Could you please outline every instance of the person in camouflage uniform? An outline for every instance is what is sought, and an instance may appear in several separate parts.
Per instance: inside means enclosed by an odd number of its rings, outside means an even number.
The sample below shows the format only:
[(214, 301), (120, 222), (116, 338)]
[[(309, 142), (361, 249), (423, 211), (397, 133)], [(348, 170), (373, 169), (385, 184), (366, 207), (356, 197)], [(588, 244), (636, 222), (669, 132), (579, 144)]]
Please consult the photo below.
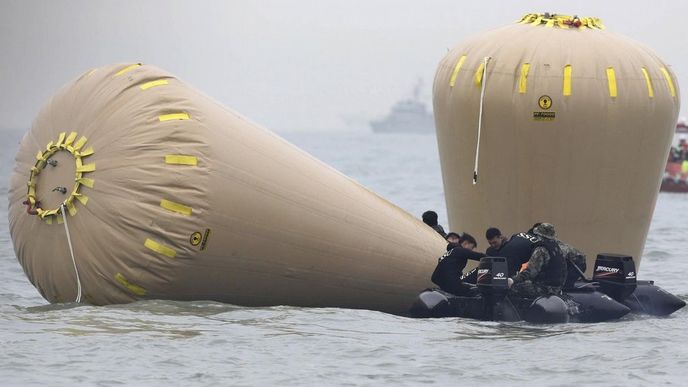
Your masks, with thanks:
[(555, 233), (554, 226), (548, 223), (542, 223), (533, 229), (533, 233), (537, 236), (541, 238), (532, 252), (529, 260), (525, 269), (509, 279), (510, 288), (510, 292), (517, 297), (532, 298), (552, 294), (556, 295), (560, 294), (566, 278), (566, 274), (567, 266), (561, 249), (555, 238)]
[(556, 240), (567, 262), (567, 276), (564, 289), (571, 288), (574, 286), (575, 281), (582, 277), (576, 268), (571, 265), (577, 266), (580, 271), (584, 273), (587, 267), (585, 254), (571, 245), (560, 240)]

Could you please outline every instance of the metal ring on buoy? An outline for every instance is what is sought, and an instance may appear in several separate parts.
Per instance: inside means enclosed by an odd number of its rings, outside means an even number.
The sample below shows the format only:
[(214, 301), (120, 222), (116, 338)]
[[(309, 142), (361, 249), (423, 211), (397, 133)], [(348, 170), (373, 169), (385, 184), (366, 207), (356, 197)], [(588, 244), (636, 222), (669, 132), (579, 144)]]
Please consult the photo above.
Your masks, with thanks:
[[(83, 174), (95, 171), (95, 163), (88, 164), (84, 164), (82, 159), (95, 153), (92, 147), (82, 150), (87, 141), (86, 137), (82, 136), (75, 142), (77, 136), (77, 132), (72, 132), (68, 135), (63, 131), (56, 142), (50, 141), (47, 145), (45, 151), (39, 151), (36, 156), (37, 161), (31, 169), (30, 177), (28, 183), (27, 200), (22, 203), (27, 205), (27, 213), (31, 215), (37, 215), (48, 223), (52, 223), (52, 217), (61, 214), (61, 208), (63, 203), (71, 217), (75, 215), (77, 210), (74, 203), (75, 199), (85, 206), (89, 198), (79, 191), (82, 184), (92, 189), (95, 181), (89, 178), (85, 178)], [(47, 165), (56, 166), (58, 162), (50, 158), (59, 151), (67, 151), (74, 157), (76, 167), (75, 182), (68, 197), (58, 207), (51, 209), (45, 209), (41, 208), (40, 200), (36, 197), (36, 191), (37, 177)], [(69, 192), (66, 187), (59, 187), (59, 192), (66, 194)]]

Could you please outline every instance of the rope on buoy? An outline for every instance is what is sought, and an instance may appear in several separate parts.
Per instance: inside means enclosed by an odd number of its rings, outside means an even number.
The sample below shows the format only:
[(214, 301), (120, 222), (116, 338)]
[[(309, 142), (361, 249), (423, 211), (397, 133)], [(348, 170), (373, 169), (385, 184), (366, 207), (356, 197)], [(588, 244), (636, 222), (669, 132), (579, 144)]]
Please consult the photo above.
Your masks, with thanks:
[(484, 97), (487, 80), (487, 69), (488, 63), (491, 58), (489, 56), (484, 58), (480, 100), (479, 111), (479, 115), (476, 147), (475, 160), (473, 178), (473, 185), (477, 184), (478, 175), (478, 171), (479, 153), (480, 147), (481, 131), (483, 111)]
[(67, 222), (66, 211), (66, 207), (63, 202), (60, 207), (61, 207), (61, 211), (64, 222), (67, 238), (74, 269), (76, 274), (77, 284), (77, 296), (75, 302), (80, 303), (82, 295), (82, 288), (80, 280), (79, 274), (76, 263), (70, 234)]

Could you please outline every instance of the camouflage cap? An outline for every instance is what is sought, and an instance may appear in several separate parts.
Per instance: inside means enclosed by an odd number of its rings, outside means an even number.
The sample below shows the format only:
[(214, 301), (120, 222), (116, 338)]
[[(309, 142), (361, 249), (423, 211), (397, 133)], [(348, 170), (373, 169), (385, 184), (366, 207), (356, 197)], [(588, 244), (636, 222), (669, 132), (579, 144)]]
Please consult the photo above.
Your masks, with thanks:
[(533, 233), (542, 237), (549, 239), (554, 239), (556, 234), (555, 235), (555, 230), (553, 225), (549, 223), (541, 223), (541, 224), (534, 228)]

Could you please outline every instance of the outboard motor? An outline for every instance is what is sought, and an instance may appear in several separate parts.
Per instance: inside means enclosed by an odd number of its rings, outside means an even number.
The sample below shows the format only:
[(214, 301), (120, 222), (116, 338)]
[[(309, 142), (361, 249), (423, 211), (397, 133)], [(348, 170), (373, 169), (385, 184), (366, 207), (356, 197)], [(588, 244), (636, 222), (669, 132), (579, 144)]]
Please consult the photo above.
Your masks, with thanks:
[(482, 257), (478, 266), (476, 282), (478, 290), (483, 297), (497, 301), (502, 299), (506, 296), (508, 289), (508, 267), (506, 258), (500, 257)]
[(482, 297), (482, 319), (486, 320), (503, 321), (517, 321), (522, 319), (516, 308), (506, 296), (508, 291), (508, 266), (507, 259), (503, 257), (482, 257), (477, 269), (476, 283), (478, 290)]
[(633, 261), (632, 257), (626, 255), (612, 254), (604, 253), (606, 254), (598, 254), (595, 263), (593, 275), (593, 281), (600, 283), (600, 290), (614, 299), (618, 301), (624, 300), (634, 292), (637, 286), (635, 265)]

